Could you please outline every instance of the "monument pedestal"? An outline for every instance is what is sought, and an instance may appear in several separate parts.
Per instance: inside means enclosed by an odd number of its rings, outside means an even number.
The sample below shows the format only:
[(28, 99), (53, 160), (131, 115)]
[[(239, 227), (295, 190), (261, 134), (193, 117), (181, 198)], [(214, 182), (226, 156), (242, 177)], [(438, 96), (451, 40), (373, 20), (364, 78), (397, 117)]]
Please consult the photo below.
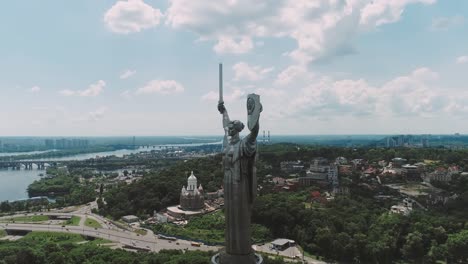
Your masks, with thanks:
[(211, 262), (213, 264), (262, 264), (264, 259), (260, 256), (262, 255), (252, 253), (247, 255), (234, 255), (228, 254), (224, 252), (220, 252), (212, 257)]

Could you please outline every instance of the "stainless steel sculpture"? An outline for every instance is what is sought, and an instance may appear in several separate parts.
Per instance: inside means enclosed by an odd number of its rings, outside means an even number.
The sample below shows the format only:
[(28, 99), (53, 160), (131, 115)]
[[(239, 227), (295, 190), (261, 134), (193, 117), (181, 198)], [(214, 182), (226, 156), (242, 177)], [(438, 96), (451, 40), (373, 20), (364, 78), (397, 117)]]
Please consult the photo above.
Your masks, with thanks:
[(259, 118), (262, 111), (262, 107), (259, 96), (255, 94), (249, 94), (247, 99), (248, 127), (250, 133), (241, 140), (239, 133), (244, 129), (244, 124), (238, 120), (231, 121), (225, 108), (222, 96), (222, 67), (220, 64), (220, 96), (218, 104), (218, 109), (223, 117), (222, 122), (225, 133), (223, 145), (224, 197), (224, 207), (226, 223), (225, 238), (225, 251), (213, 257), (213, 263), (219, 263), (224, 264), (237, 263), (250, 264), (262, 262), (261, 257), (254, 254), (251, 245), (251, 227), (250, 229), (252, 207), (256, 194), (257, 187), (256, 174), (256, 170), (257, 144), (256, 140), (259, 130)]

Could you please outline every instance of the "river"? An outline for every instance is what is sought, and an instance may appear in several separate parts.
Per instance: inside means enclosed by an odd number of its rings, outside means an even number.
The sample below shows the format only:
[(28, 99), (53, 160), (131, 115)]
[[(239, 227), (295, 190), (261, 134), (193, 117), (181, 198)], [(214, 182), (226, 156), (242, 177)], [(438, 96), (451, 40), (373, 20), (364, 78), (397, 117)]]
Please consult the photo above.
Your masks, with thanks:
[(26, 190), (29, 184), (36, 180), (40, 179), (39, 173), (45, 173), (45, 170), (37, 170), (35, 166), (33, 170), (22, 170), (0, 169), (0, 201), (9, 200), (9, 201), (21, 199), (28, 197)]
[(10, 156), (27, 155), (41, 154), (55, 151), (58, 151), (54, 149), (52, 150), (39, 151), (21, 152), (4, 152), (0, 153), (0, 157)]
[[(8, 200), (10, 201), (27, 198), (28, 196), (26, 190), (29, 184), (36, 180), (40, 179), (39, 173), (45, 173), (45, 170), (38, 170), (34, 164), (34, 170), (28, 170), (20, 169), (22, 170), (0, 169), (0, 201)], [(114, 156), (121, 157), (129, 154), (155, 150), (160, 150), (167, 147), (176, 147), (199, 146), (206, 145), (219, 144), (222, 142), (215, 142), (211, 143), (202, 143), (182, 144), (158, 145), (147, 147), (143, 147), (136, 149), (125, 149), (113, 151), (81, 154), (64, 157), (44, 159), (34, 159), (36, 160), (51, 161), (49, 160), (58, 161), (83, 160), (98, 157)], [(36, 154), (39, 152), (26, 152), (22, 153), (8, 153), (9, 156), (29, 154)]]

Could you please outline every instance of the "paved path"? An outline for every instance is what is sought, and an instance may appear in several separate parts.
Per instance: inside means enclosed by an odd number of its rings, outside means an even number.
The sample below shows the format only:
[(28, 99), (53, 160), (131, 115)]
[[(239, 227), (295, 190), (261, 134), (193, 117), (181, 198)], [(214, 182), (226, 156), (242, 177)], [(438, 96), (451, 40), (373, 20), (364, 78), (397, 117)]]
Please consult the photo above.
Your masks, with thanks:
[(125, 246), (157, 252), (163, 249), (195, 250), (210, 251), (217, 251), (221, 248), (217, 247), (204, 245), (197, 247), (192, 246), (190, 241), (183, 240), (171, 241), (160, 239), (154, 236), (139, 236), (133, 232), (125, 231), (120, 231), (102, 228), (93, 228), (82, 226), (65, 226), (65, 227), (54, 225), (34, 224), (0, 223), (0, 229), (13, 230), (19, 230), (55, 232), (68, 232), (92, 237), (101, 238), (120, 243)]
[[(114, 248), (126, 247), (130, 248), (158, 252), (163, 249), (195, 250), (210, 251), (219, 251), (222, 247), (202, 245), (199, 247), (192, 246), (192, 241), (183, 240), (171, 241), (157, 238), (151, 230), (145, 229), (148, 233), (143, 236), (135, 233), (131, 231), (112, 224), (112, 221), (101, 216), (92, 213), (91, 210), (98, 207), (96, 202), (92, 202), (87, 205), (73, 208), (73, 211), (69, 210), (65, 213), (55, 211), (51, 212), (45, 212), (13, 215), (2, 217), (0, 219), (8, 219), (20, 216), (31, 216), (40, 214), (47, 215), (72, 216), (80, 216), (80, 221), (79, 226), (68, 226), (34, 223), (0, 223), (0, 229), (37, 231), (58, 232), (67, 232), (106, 239), (118, 244)], [(85, 221), (87, 217), (92, 218), (99, 222), (103, 228), (93, 228), (85, 226)], [(316, 264), (327, 264), (325, 262), (305, 257), (305, 263)], [(295, 255), (300, 255), (296, 252), (293, 253), (288, 251), (287, 254), (279, 254), (287, 257), (291, 257)], [(261, 251), (272, 253), (266, 250), (258, 249)]]

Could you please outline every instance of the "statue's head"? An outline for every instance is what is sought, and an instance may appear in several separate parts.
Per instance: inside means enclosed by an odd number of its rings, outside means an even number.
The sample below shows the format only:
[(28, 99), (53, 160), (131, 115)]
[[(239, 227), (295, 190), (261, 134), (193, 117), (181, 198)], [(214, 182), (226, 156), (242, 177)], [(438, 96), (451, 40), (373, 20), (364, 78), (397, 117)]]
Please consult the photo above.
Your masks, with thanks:
[(239, 133), (244, 129), (244, 125), (241, 121), (237, 120), (233, 120), (235, 121), (231, 121), (228, 126), (228, 132), (229, 136), (233, 136)]

